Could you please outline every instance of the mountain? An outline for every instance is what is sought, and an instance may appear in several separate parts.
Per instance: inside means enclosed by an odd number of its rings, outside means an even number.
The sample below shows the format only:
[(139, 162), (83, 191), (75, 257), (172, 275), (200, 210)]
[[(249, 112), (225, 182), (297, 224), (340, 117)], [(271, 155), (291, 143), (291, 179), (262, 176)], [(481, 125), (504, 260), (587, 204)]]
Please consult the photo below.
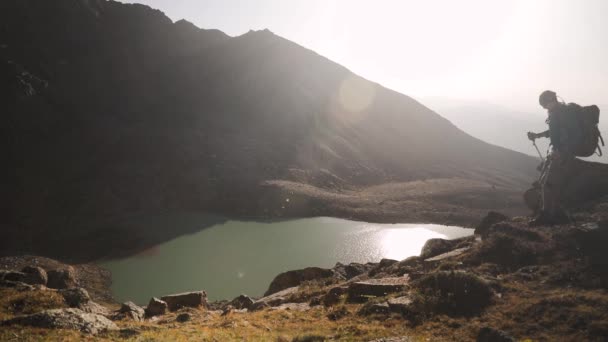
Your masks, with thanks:
[[(457, 223), (470, 225), (490, 208), (521, 213), (520, 191), (535, 179), (535, 159), (473, 138), (419, 102), (360, 77), (340, 65), (264, 29), (232, 38), (219, 31), (201, 29), (183, 20), (174, 23), (161, 12), (145, 6), (100, 0), (5, 0), (0, 3), (0, 91), (3, 119), (1, 152), (10, 167), (1, 168), (1, 251), (9, 253), (17, 248), (49, 255), (62, 254), (60, 246), (71, 243), (95, 257), (108, 254), (106, 241), (116, 248), (132, 248), (154, 233), (120, 226), (115, 219), (135, 214), (174, 211), (207, 211), (258, 218), (326, 215), (371, 220)], [(158, 240), (185, 233), (177, 228), (172, 232), (158, 232)], [(84, 239), (96, 242), (90, 245), (79, 245)]]
[[(545, 119), (547, 114), (539, 107), (539, 111), (532, 113), (522, 112), (503, 107), (495, 104), (470, 101), (463, 101), (434, 97), (429, 97), (421, 99), (426, 105), (453, 123), (462, 130), (475, 137), (487, 142), (516, 151), (537, 157), (538, 153), (526, 136), (527, 131), (540, 132), (548, 129)], [(537, 144), (542, 154), (546, 155), (548, 148), (548, 139), (538, 139)], [(608, 120), (600, 119), (600, 131), (608, 137)], [(606, 163), (606, 157), (594, 156), (582, 159), (586, 160)], [(608, 107), (599, 105), (601, 109)]]

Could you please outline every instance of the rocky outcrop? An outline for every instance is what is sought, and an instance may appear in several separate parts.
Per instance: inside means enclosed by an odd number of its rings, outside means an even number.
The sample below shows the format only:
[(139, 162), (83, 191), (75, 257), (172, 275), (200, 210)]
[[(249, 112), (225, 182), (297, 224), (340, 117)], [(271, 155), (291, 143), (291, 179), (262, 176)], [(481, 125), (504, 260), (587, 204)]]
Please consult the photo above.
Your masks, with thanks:
[(86, 304), (91, 301), (90, 297), (88, 293), (85, 289), (81, 288), (72, 288), (68, 289), (64, 289), (59, 291), (59, 292), (64, 298), (67, 305), (71, 307), (78, 307)]
[(148, 317), (158, 316), (166, 314), (168, 310), (168, 306), (167, 303), (155, 297), (154, 297), (152, 298), (151, 298), (145, 310), (145, 315)]
[(78, 309), (71, 308), (69, 309), (57, 309), (44, 311), (29, 315), (16, 317), (11, 319), (0, 322), (0, 325), (20, 325), (40, 328), (65, 329), (77, 330), (89, 334), (97, 334), (104, 331), (113, 330), (118, 330), (117, 325), (103, 316), (84, 312)]
[(125, 318), (130, 319), (136, 321), (143, 321), (145, 317), (145, 310), (141, 307), (130, 301), (122, 303), (121, 307), (118, 311), (117, 319), (121, 319)]
[(299, 287), (292, 287), (272, 294), (259, 299), (255, 301), (251, 307), (252, 312), (253, 311), (262, 309), (277, 306), (289, 302), (290, 297), (298, 292)]
[(35, 266), (26, 266), (21, 270), (25, 275), (23, 282), (32, 285), (42, 285), (46, 286), (48, 281), (48, 277), (47, 273), (43, 268)]
[(423, 247), (420, 256), (421, 258), (425, 259), (433, 257), (450, 251), (458, 248), (462, 248), (471, 245), (475, 240), (475, 236), (470, 236), (462, 238), (449, 240), (436, 238), (428, 240)]
[(207, 308), (208, 306), (207, 295), (205, 291), (194, 291), (196, 292), (191, 292), (169, 295), (161, 297), (161, 301), (164, 301), (170, 311), (176, 311), (182, 308), (187, 307), (195, 308), (202, 307)]
[(74, 268), (69, 265), (67, 268), (48, 271), (48, 282), (47, 287), (55, 289), (66, 289), (76, 287), (78, 286), (76, 275)]
[(330, 269), (326, 269), (315, 267), (310, 267), (304, 269), (285, 272), (280, 274), (274, 278), (264, 296), (268, 296), (272, 294), (292, 287), (299, 286), (302, 282), (307, 281), (316, 280), (333, 277), (335, 273)]
[(403, 277), (383, 278), (351, 283), (348, 288), (348, 300), (352, 302), (364, 302), (373, 297), (382, 297), (392, 293), (395, 293), (403, 291), (408, 287), (409, 281), (409, 277), (405, 276)]
[(341, 263), (337, 263), (332, 269), (338, 276), (348, 280), (365, 273), (368, 272), (378, 265), (375, 263), (368, 263), (364, 264), (358, 263), (351, 263), (346, 265)]
[(233, 299), (229, 304), (230, 305), (234, 308), (238, 310), (246, 309), (250, 309), (254, 303), (254, 300), (247, 296), (248, 295), (241, 295)]

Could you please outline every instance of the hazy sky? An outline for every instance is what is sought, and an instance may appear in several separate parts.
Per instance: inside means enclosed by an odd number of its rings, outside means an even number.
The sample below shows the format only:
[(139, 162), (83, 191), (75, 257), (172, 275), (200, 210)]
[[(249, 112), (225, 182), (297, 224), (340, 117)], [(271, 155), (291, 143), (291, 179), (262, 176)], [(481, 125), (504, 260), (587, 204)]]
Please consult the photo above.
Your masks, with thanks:
[(162, 10), (174, 21), (184, 18), (202, 28), (215, 28), (235, 37), (252, 29), (257, 30), (267, 28), (277, 34), (313, 50), (347, 67), (359, 75), (408, 95), (418, 97), (435, 96), (489, 102), (520, 110), (539, 110), (537, 103), (538, 94), (545, 89), (554, 89), (567, 100), (583, 104), (608, 103), (608, 0), (377, 0), (373, 1), (339, 0), (139, 0), (123, 2), (139, 2)]

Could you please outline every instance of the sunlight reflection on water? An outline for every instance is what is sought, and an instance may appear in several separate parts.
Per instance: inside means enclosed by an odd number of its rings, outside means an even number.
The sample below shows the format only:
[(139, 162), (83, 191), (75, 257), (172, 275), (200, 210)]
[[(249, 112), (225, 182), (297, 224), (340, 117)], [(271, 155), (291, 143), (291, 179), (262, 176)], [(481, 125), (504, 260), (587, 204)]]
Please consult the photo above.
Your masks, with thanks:
[[(112, 289), (117, 300), (133, 300), (143, 305), (152, 296), (203, 289), (207, 290), (211, 299), (230, 299), (242, 293), (254, 296), (261, 295), (275, 276), (281, 272), (313, 266), (331, 268), (338, 262), (347, 264), (353, 262), (363, 263), (379, 261), (384, 258), (400, 260), (419, 254), (426, 241), (432, 238), (458, 238), (472, 234), (472, 230), (449, 226), (414, 224), (377, 224), (322, 217), (271, 222), (228, 221), (166, 242), (138, 255), (103, 263), (112, 273)], [(168, 219), (159, 222), (167, 222), (167, 227), (155, 227), (155, 229), (172, 229), (170, 223), (180, 221)], [(197, 219), (193, 215), (194, 225)]]

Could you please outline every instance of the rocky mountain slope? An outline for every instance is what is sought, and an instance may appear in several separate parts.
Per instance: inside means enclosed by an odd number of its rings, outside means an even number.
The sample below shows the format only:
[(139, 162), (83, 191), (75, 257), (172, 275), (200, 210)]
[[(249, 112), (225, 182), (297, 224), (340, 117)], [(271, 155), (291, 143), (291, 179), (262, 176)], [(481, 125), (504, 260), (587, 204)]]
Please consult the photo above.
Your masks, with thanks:
[(183, 20), (174, 23), (161, 12), (145, 6), (98, 0), (5, 0), (0, 3), (0, 98), (3, 107), (0, 151), (10, 167), (1, 168), (0, 227), (2, 253), (27, 252), (65, 257), (62, 246), (70, 245), (93, 258), (109, 254), (96, 244), (82, 245), (78, 241), (93, 241), (114, 234), (124, 237), (125, 247), (144, 237), (116, 228), (111, 219), (129, 214), (173, 210), (204, 210), (239, 216), (268, 217), (323, 215), (394, 221), (429, 221), (470, 225), (488, 209), (498, 209), (513, 213), (522, 211), (520, 192), (535, 179), (535, 159), (474, 139), (417, 101), (362, 78), (319, 55), (264, 29), (232, 38), (216, 30), (202, 30)]

